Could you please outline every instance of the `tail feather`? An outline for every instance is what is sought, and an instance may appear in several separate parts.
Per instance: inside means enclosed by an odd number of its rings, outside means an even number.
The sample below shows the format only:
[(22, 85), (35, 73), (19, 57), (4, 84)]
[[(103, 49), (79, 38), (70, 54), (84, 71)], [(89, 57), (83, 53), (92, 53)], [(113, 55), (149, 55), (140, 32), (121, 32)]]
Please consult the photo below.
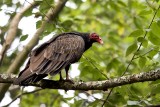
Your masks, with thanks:
[(37, 74), (30, 71), (29, 69), (30, 68), (26, 69), (20, 73), (18, 78), (14, 80), (14, 84), (18, 85), (22, 85), (26, 86), (30, 83), (35, 83), (39, 81), (43, 78), (47, 76), (47, 74)]

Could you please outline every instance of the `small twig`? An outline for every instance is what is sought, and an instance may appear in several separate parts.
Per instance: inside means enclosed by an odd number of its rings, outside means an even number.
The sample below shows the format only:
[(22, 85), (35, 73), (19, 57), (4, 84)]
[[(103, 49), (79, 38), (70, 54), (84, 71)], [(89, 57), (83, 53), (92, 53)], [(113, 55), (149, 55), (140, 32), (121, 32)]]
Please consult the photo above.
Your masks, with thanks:
[(96, 69), (106, 78), (109, 79), (106, 74), (105, 74), (97, 68), (95, 64), (86, 57), (83, 55), (84, 58)]
[(26, 0), (25, 0), (22, 5), (24, 7)]
[(134, 58), (135, 59), (142, 57), (153, 51), (155, 49), (152, 49), (147, 52), (141, 55)]
[(154, 5), (152, 4), (157, 0), (153, 0), (151, 4), (148, 0), (145, 0), (148, 6), (153, 9), (155, 10), (156, 9)]
[(29, 92), (25, 92), (21, 94), (16, 96), (11, 102), (4, 106), (1, 107), (8, 107), (10, 105), (16, 100), (24, 95), (26, 95), (31, 94), (42, 90), (44, 89), (39, 89)]
[(111, 88), (110, 92), (109, 90), (109, 93), (106, 98), (107, 100), (104, 101), (102, 105), (102, 107), (103, 107), (108, 100), (108, 99), (114, 88)]

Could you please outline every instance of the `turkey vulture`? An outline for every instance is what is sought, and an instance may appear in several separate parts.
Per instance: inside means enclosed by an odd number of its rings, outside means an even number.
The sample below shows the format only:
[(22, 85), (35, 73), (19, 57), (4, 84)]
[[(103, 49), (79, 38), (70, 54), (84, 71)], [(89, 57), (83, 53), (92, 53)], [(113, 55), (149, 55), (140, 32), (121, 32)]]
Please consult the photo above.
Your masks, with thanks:
[(91, 47), (94, 42), (99, 42), (97, 43), (103, 44), (103, 42), (97, 33), (84, 33), (74, 32), (70, 32), (68, 33), (64, 33), (60, 34), (46, 42), (37, 48), (33, 50), (30, 54), (28, 63), (27, 63), (25, 68), (20, 73), (18, 77), (14, 82), (16, 84), (22, 85), (26, 85), (29, 83), (34, 83), (39, 81), (43, 78), (47, 76), (48, 74), (52, 76), (53, 76), (59, 73), (60, 75), (60, 80), (62, 80), (61, 71), (63, 69), (65, 69), (66, 73), (66, 80), (69, 80), (68, 71), (71, 64), (77, 62), (81, 57), (84, 52)]

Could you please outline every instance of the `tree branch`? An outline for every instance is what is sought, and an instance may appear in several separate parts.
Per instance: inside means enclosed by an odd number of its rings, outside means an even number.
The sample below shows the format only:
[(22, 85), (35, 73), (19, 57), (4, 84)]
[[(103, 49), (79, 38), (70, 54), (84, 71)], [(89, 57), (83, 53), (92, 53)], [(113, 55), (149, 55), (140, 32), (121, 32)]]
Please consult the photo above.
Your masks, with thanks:
[(18, 25), (21, 19), (25, 12), (33, 6), (37, 4), (34, 2), (30, 4), (33, 4), (21, 9), (21, 11), (16, 14), (10, 23), (8, 33), (7, 31), (7, 35), (1, 51), (0, 54), (0, 65), (1, 65), (3, 58), (7, 50), (10, 46), (15, 38), (17, 33)]
[[(34, 86), (43, 88), (56, 89), (73, 90), (108, 90), (106, 89), (111, 88), (125, 85), (130, 84), (141, 82), (150, 81), (154, 81), (160, 79), (160, 68), (157, 68), (159, 69), (148, 71), (150, 72), (145, 72), (137, 74), (130, 75), (108, 80), (100, 81), (81, 82), (74, 82), (74, 84), (73, 84), (69, 82), (62, 81), (58, 81), (48, 80), (44, 79), (37, 83), (33, 84), (31, 83), (27, 85), (30, 86)], [(0, 74), (0, 83), (13, 83), (15, 76), (14, 75)]]
[(24, 95), (32, 94), (42, 90), (43, 89), (39, 89), (29, 92), (25, 92), (16, 96), (11, 102), (4, 106), (1, 107), (8, 107), (10, 105), (16, 100)]

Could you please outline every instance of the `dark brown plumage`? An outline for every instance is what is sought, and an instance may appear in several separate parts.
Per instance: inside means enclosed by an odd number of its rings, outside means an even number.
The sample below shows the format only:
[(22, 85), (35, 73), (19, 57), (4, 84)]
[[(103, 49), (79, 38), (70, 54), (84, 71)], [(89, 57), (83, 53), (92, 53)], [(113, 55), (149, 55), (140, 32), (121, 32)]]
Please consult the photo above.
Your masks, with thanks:
[(68, 75), (68, 71), (71, 64), (77, 62), (81, 57), (84, 52), (92, 46), (92, 43), (97, 42), (101, 43), (103, 42), (99, 36), (95, 33), (84, 33), (72, 32), (70, 33), (62, 33), (48, 41), (32, 51), (30, 54), (30, 57), (28, 62), (24, 70), (21, 71), (18, 78), (15, 80), (15, 84), (24, 85), (26, 85), (31, 82), (35, 82), (39, 81), (43, 78), (47, 76), (49, 74), (53, 76), (57, 74), (58, 73), (60, 73), (60, 79), (62, 79), (61, 72), (62, 68), (66, 70), (66, 80), (69, 80)]

